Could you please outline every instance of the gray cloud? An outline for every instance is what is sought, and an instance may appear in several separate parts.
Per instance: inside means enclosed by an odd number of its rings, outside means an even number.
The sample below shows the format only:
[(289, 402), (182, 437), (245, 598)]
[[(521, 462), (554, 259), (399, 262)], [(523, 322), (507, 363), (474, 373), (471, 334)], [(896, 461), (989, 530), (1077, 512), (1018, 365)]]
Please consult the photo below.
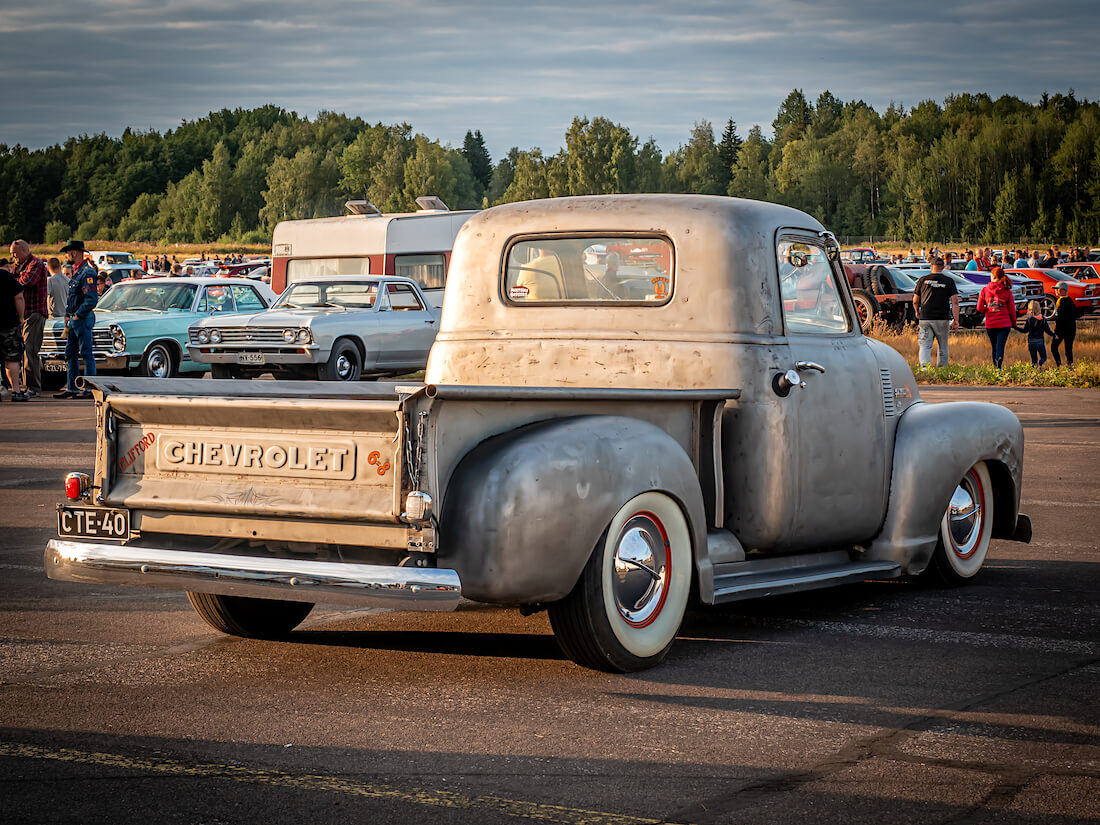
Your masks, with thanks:
[(605, 116), (626, 125), (643, 140), (652, 135), (666, 152), (687, 139), (693, 121), (736, 119), (743, 134), (756, 122), (768, 130), (778, 104), (792, 88), (802, 88), (811, 100), (826, 88), (842, 99), (862, 99), (881, 110), (892, 100), (909, 104), (962, 91), (1013, 94), (1033, 101), (1045, 90), (1100, 96), (1100, 56), (1090, 47), (1100, 28), (1091, 3), (1066, 0), (1041, 5), (1021, 0), (913, 3), (849, 0), (827, 4), (797, 0), (690, 0), (685, 3), (560, 1), (547, 4), (421, 0), (410, 2), (252, 2), (100, 0), (46, 0), (33, 7), (0, 0), (2, 126), (0, 142), (39, 147), (82, 133), (118, 134), (127, 126), (165, 130), (214, 110), (272, 103), (311, 116), (324, 108), (387, 123), (409, 121), (416, 130), (458, 145), (467, 129), (481, 129), (495, 158), (514, 145), (555, 151), (574, 115)]

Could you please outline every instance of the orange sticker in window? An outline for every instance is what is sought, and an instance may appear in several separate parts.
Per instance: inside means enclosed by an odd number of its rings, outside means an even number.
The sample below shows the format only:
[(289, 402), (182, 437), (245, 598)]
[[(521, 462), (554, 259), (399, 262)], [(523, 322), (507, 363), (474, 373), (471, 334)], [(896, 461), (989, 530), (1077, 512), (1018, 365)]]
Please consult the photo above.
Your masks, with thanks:
[(669, 279), (663, 276), (652, 278), (651, 282), (654, 288), (655, 298), (663, 298), (668, 295)]

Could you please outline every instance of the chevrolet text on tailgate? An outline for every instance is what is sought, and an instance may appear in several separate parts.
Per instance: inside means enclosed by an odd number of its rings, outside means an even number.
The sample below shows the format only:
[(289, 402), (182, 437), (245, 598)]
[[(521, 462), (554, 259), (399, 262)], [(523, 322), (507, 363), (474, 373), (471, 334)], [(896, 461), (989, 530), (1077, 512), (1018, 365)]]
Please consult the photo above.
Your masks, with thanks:
[(461, 599), (546, 611), (564, 652), (583, 666), (614, 671), (640, 670), (664, 659), (690, 600), (709, 604), (882, 577), (926, 574), (948, 584), (964, 584), (980, 571), (992, 538), (1030, 540), (1030, 520), (1019, 512), (1023, 446), (1021, 424), (1009, 410), (988, 403), (924, 403), (906, 362), (892, 348), (862, 336), (835, 239), (807, 214), (768, 203), (706, 196), (626, 195), (547, 200), (499, 206), (468, 218), (456, 241), (440, 327), (421, 385), (92, 378), (99, 430), (94, 475), (70, 474), (59, 514), (59, 537), (46, 547), (46, 570), (54, 579), (182, 589), (202, 618), (221, 632), (250, 637), (284, 637), (321, 601), (415, 610), (451, 610)]

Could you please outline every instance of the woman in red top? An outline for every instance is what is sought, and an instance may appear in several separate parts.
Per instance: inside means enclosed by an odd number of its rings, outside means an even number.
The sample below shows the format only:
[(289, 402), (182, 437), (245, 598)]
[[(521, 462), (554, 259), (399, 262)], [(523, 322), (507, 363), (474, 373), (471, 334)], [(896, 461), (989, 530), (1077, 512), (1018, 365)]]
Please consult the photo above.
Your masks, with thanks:
[(993, 266), (991, 270), (991, 280), (980, 292), (976, 310), (985, 314), (985, 326), (991, 343), (993, 364), (999, 369), (1002, 367), (1005, 345), (1016, 319), (1015, 304), (1009, 281), (1001, 266)]

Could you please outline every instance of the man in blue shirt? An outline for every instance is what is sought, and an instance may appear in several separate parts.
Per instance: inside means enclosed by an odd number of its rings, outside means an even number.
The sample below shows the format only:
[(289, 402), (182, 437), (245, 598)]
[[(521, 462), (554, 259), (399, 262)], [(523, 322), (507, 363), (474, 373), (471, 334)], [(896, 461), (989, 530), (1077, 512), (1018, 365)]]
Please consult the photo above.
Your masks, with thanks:
[(97, 282), (97, 271), (84, 257), (85, 251), (83, 241), (71, 240), (60, 251), (66, 255), (74, 270), (70, 280), (65, 312), (66, 333), (67, 385), (65, 390), (55, 394), (55, 398), (89, 399), (93, 397), (89, 390), (78, 391), (75, 383), (80, 371), (80, 358), (84, 360), (84, 376), (96, 375), (96, 368), (93, 347), (93, 329), (95, 322), (94, 309), (98, 301)]
[(979, 265), (972, 251), (968, 250), (966, 254), (966, 263), (964, 269), (967, 271), (976, 271), (979, 269)]

